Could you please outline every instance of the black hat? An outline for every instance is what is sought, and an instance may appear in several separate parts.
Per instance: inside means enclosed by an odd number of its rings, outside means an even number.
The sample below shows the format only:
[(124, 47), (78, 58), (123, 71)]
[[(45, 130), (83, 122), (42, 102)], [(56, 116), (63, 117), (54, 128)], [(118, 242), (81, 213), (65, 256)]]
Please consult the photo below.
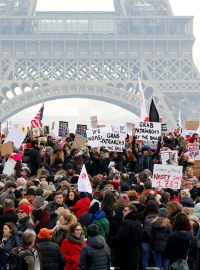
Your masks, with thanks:
[(36, 193), (34, 189), (33, 188), (29, 188), (26, 193), (26, 195), (36, 195)]
[(100, 203), (96, 202), (89, 208), (89, 213), (94, 214), (100, 210), (99, 204)]
[(74, 168), (73, 164), (69, 163), (68, 163), (64, 165), (64, 169), (74, 169)]
[(96, 224), (93, 224), (89, 225), (87, 229), (87, 233), (88, 237), (91, 237), (99, 235), (99, 230), (97, 225)]

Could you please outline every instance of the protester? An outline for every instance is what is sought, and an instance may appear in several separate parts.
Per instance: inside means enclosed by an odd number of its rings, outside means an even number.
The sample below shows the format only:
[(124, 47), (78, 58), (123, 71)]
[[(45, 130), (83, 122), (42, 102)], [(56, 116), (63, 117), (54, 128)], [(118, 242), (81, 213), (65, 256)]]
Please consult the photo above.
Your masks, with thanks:
[(68, 237), (62, 243), (61, 250), (63, 255), (65, 259), (66, 264), (65, 266), (65, 270), (78, 270), (78, 266), (80, 255), (81, 250), (85, 244), (85, 237), (83, 233), (83, 228), (82, 228), (80, 223), (75, 223), (70, 226)]

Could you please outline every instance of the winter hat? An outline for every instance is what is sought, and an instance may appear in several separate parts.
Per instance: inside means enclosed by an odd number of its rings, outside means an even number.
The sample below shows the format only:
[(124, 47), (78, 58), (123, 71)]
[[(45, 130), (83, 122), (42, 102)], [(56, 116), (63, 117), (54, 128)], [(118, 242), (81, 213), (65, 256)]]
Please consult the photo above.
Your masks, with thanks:
[(151, 150), (150, 146), (146, 145), (145, 145), (141, 147), (141, 152), (146, 151), (150, 151)]
[(64, 169), (74, 169), (74, 168), (73, 164), (69, 163), (68, 163), (64, 165)]
[(26, 186), (26, 182), (27, 182), (25, 178), (21, 177), (17, 179), (16, 182), (18, 185), (19, 186), (24, 186), (25, 187)]
[(190, 198), (184, 197), (186, 198), (182, 198), (180, 202), (181, 203), (183, 207), (189, 207), (194, 208), (195, 205), (194, 204), (193, 200)]
[(34, 189), (33, 188), (29, 188), (26, 193), (26, 195), (36, 195), (36, 193)]
[(33, 205), (35, 205), (37, 209), (41, 208), (44, 204), (45, 203), (45, 199), (44, 198), (40, 196), (36, 196), (36, 197), (33, 201), (33, 203), (32, 201)]
[(169, 217), (170, 213), (169, 212), (166, 208), (160, 208), (158, 212), (158, 215), (161, 217)]
[(182, 189), (180, 192), (180, 197), (183, 198), (190, 198), (191, 196), (190, 197), (190, 193), (189, 189)]
[(43, 229), (40, 229), (38, 236), (39, 239), (43, 239), (48, 238), (46, 239), (51, 238), (52, 238), (52, 231), (46, 228), (41, 228)]
[(99, 204), (99, 208), (101, 208), (101, 204), (98, 200), (94, 199), (90, 202), (90, 207), (91, 207), (95, 204), (93, 203), (98, 203)]
[(100, 203), (96, 202), (89, 208), (89, 213), (94, 214), (100, 210), (99, 204)]
[(87, 198), (88, 196), (87, 192), (80, 192), (80, 198)]
[(25, 205), (22, 205), (18, 207), (18, 211), (23, 211), (27, 214), (29, 215), (30, 213), (30, 207), (29, 206), (24, 204)]
[(7, 198), (11, 199), (11, 200), (15, 201), (15, 194), (13, 192), (9, 191), (6, 197)]
[(22, 198), (22, 192), (20, 190), (16, 190), (14, 191), (15, 197), (15, 199), (19, 199)]
[(194, 208), (195, 214), (196, 217), (200, 219), (200, 203), (197, 203)]

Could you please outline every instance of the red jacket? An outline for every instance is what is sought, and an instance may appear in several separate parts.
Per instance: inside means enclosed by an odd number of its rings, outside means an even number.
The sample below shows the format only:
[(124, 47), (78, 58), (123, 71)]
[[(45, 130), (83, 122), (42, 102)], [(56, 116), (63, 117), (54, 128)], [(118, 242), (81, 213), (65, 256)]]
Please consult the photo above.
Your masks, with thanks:
[(66, 262), (65, 269), (66, 270), (78, 270), (78, 267), (80, 255), (81, 250), (86, 243), (85, 241), (81, 244), (74, 243), (72, 242), (67, 238), (68, 239), (64, 239), (61, 246), (61, 251), (64, 257)]
[(75, 212), (76, 216), (79, 217), (83, 214), (89, 210), (90, 203), (90, 199), (87, 197), (85, 198), (81, 198), (77, 201), (75, 205), (71, 207), (70, 208), (71, 211)]

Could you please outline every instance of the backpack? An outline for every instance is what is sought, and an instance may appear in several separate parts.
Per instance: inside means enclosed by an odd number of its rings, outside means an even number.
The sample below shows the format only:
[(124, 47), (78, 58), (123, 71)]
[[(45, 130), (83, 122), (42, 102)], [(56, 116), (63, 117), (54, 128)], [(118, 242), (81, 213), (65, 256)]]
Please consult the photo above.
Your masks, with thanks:
[(27, 256), (33, 255), (35, 259), (35, 257), (33, 252), (29, 250), (22, 251), (21, 252), (19, 248), (16, 248), (12, 250), (11, 253), (10, 253), (5, 266), (5, 270), (17, 270), (23, 268), (21, 267), (22, 265), (23, 259)]
[(144, 235), (145, 240), (146, 240), (150, 241), (151, 237), (151, 226), (152, 222), (156, 217), (157, 215), (155, 214), (151, 214), (153, 215), (147, 215), (145, 219), (143, 227)]
[(188, 261), (188, 257), (190, 249), (191, 244), (191, 240), (190, 239), (189, 246), (187, 252), (186, 259), (179, 259), (175, 261), (175, 262), (170, 265), (169, 266), (169, 270), (189, 270), (189, 267), (187, 261)]
[(189, 267), (187, 261), (183, 259), (178, 259), (180, 260), (177, 260), (169, 266), (169, 270), (189, 270)]

